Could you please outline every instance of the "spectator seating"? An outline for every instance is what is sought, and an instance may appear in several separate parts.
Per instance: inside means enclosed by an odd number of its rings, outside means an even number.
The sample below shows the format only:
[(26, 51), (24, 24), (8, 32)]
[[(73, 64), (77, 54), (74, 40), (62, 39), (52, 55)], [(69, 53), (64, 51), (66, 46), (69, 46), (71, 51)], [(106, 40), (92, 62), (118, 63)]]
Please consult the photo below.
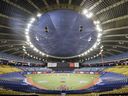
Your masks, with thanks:
[(21, 72), (22, 70), (15, 67), (10, 66), (6, 65), (0, 65), (0, 74), (4, 74), (12, 72)]
[[(99, 93), (95, 93), (83, 94), (68, 94), (65, 96), (98, 96), (103, 94), (117, 94), (128, 93), (128, 87), (123, 87), (125, 88), (116, 89), (112, 91), (103, 92)], [(0, 94), (3, 95), (9, 94), (10, 95), (33, 95), (46, 96), (59, 96), (61, 95), (53, 94), (39, 94), (31, 93), (19, 92), (5, 89), (1, 88), (0, 89)], [(109, 95), (107, 95), (107, 96), (108, 96)]]
[(23, 66), (21, 67), (17, 67), (19, 68), (25, 72), (52, 72), (52, 69), (51, 69), (44, 67), (28, 67), (24, 66), (26, 67)]
[(27, 59), (25, 56), (25, 58), (18, 56), (13, 55), (6, 53), (0, 52), (0, 58), (3, 59), (1, 58), (8, 60), (12, 60), (17, 61), (21, 62), (19, 61), (24, 62), (28, 62), (32, 63), (30, 62), (35, 63), (39, 63), (37, 64), (43, 63), (41, 61), (31, 58), (27, 57)]
[(80, 71), (85, 72), (99, 72), (103, 70), (104, 70), (105, 67), (84, 67), (82, 68), (73, 70), (76, 72)]
[(105, 70), (103, 71), (108, 72), (112, 72), (122, 74), (128, 76), (128, 66), (127, 65), (125, 66), (116, 66), (109, 68), (108, 68)]

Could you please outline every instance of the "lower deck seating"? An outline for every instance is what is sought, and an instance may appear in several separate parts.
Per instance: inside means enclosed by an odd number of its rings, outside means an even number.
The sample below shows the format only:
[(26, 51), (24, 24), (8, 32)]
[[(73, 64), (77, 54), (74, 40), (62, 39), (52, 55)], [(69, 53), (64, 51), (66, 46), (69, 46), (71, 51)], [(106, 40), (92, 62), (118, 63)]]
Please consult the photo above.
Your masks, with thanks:
[(52, 69), (47, 68), (43, 67), (17, 67), (20, 69), (26, 72), (52, 72)]
[(105, 69), (105, 67), (84, 67), (82, 68), (73, 70), (76, 72), (80, 71), (85, 72), (99, 72)]
[[(128, 87), (123, 87), (125, 88), (116, 89), (112, 91), (103, 92), (99, 93), (95, 93), (81, 94), (69, 94), (63, 96), (99, 96), (103, 94), (120, 94), (124, 93), (122, 94), (127, 93), (128, 93)], [(3, 95), (7, 94), (14, 95), (33, 95), (46, 96), (60, 96), (60, 93), (59, 95), (57, 94), (39, 94), (31, 93), (19, 92), (5, 89), (1, 88), (0, 89), (0, 94)], [(122, 95), (122, 96), (123, 96), (124, 95)]]
[(128, 66), (126, 65), (127, 66), (122, 65), (124, 66), (116, 66), (109, 68), (108, 68), (105, 70), (103, 71), (108, 72), (112, 72), (122, 74), (128, 76)]
[(0, 89), (0, 95), (8, 95), (6, 94), (11, 95), (32, 95), (32, 93), (19, 92), (11, 90), (7, 89), (9, 90), (1, 88)]
[(0, 74), (4, 74), (12, 72), (21, 72), (22, 70), (15, 67), (14, 67), (7, 65), (2, 65), (1, 63), (0, 68)]

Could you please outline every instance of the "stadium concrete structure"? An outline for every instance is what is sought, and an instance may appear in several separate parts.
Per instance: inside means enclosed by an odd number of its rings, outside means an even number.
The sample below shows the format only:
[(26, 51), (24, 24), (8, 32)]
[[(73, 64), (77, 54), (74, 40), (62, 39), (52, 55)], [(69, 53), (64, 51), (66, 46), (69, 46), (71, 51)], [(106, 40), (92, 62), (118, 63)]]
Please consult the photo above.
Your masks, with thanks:
[(128, 92), (128, 0), (0, 0), (0, 95), (19, 95), (54, 96), (91, 96), (118, 95), (127, 96)]

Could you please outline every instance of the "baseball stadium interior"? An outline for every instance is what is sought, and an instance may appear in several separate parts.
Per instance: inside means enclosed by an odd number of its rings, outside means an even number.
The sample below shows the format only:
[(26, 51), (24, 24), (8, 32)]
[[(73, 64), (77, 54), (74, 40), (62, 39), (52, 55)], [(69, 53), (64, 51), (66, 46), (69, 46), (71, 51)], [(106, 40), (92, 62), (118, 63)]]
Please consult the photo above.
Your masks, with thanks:
[(12, 95), (13, 96), (17, 95), (36, 96), (128, 96), (128, 0), (0, 0), (0, 96)]

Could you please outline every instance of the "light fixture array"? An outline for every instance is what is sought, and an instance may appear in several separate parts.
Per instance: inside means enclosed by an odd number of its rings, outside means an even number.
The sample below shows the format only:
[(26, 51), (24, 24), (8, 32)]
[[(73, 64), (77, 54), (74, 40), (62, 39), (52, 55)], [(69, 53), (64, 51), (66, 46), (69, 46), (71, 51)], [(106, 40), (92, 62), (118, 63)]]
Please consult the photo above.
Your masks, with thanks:
[(100, 52), (97, 54), (91, 57), (86, 58), (85, 60), (87, 61), (92, 59), (96, 59), (95, 58), (102, 55), (104, 45), (103, 47), (103, 44), (100, 48)]
[(25, 46), (22, 46), (23, 50), (26, 55), (30, 57), (38, 60), (43, 60), (41, 58), (34, 56), (28, 53)]
[[(25, 31), (26, 39), (27, 43), (29, 46), (30, 47), (34, 50), (32, 51), (36, 51), (35, 52), (40, 54), (41, 56), (48, 57), (56, 58), (61, 59), (69, 59), (78, 57), (82, 57), (86, 55), (92, 51), (97, 48), (98, 44), (99, 46), (101, 42), (102, 30), (102, 29), (100, 25), (100, 21), (97, 21), (99, 20), (92, 22), (95, 24), (97, 32), (98, 32), (97, 35), (97, 39), (93, 46), (91, 48), (79, 55), (68, 57), (62, 57), (52, 56), (45, 53), (36, 48), (32, 43), (30, 39), (31, 39), (29, 35), (29, 32), (31, 28), (32, 27), (34, 22), (35, 22), (37, 18), (40, 18), (42, 14), (40, 13), (39, 13), (35, 16), (37, 17), (32, 17), (28, 23), (26, 28)], [(86, 16), (86, 17), (90, 19), (91, 18), (93, 17), (93, 13), (88, 11), (89, 10), (85, 9), (82, 11), (82, 14)]]
[[(100, 24), (100, 21), (96, 20), (96, 22), (94, 19), (93, 23), (95, 24), (97, 32), (97, 39), (93, 46), (89, 49), (83, 53), (77, 56), (81, 57), (86, 55), (98, 47), (99, 44), (100, 46), (101, 41), (102, 31), (103, 31)], [(86, 16), (88, 18), (92, 18), (93, 17), (93, 13), (88, 11), (89, 10), (85, 9), (82, 11), (82, 14)], [(96, 57), (96, 56), (95, 55), (95, 57)]]
[[(35, 16), (37, 17), (32, 17), (28, 23), (26, 28), (25, 31), (26, 39), (28, 45), (30, 45), (28, 46), (34, 50), (32, 51), (36, 51), (34, 52), (38, 53), (43, 56), (48, 56), (46, 54), (36, 48), (32, 43), (30, 39), (31, 39), (29, 35), (29, 32), (31, 28), (32, 27), (34, 22), (35, 22), (37, 18), (41, 17), (41, 15), (43, 14), (39, 13)], [(34, 56), (29, 56), (32, 57)]]

